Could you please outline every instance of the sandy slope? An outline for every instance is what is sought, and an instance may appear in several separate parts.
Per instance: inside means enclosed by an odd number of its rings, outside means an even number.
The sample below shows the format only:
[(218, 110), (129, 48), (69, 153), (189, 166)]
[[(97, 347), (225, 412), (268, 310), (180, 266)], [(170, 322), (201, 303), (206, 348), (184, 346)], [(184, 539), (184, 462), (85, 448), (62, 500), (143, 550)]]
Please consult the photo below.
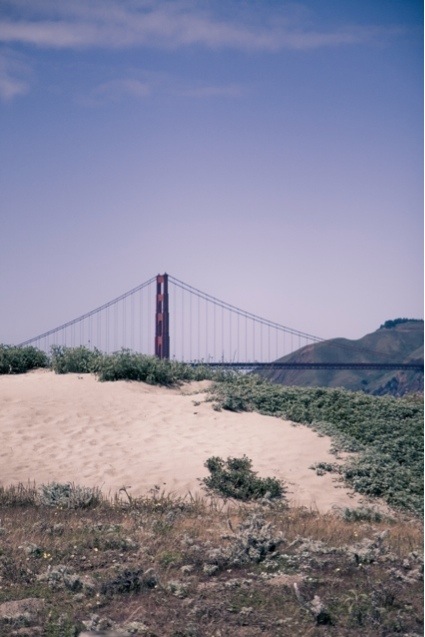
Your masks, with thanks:
[(199, 479), (208, 474), (203, 465), (208, 456), (217, 455), (222, 457), (248, 455), (259, 475), (282, 477), (288, 484), (288, 498), (293, 503), (328, 511), (335, 505), (354, 506), (360, 502), (360, 497), (350, 495), (331, 474), (319, 476), (308, 467), (319, 461), (335, 462), (335, 457), (329, 454), (330, 438), (319, 436), (303, 425), (293, 426), (290, 422), (253, 413), (236, 414), (224, 411), (214, 411), (210, 402), (205, 402), (205, 383), (191, 384), (178, 389), (167, 389), (134, 382), (99, 383), (93, 376), (72, 374), (59, 376), (49, 371), (39, 370), (25, 375), (0, 377), (0, 485), (32, 481), (38, 484), (54, 481), (101, 487), (107, 493), (114, 493), (122, 486), (130, 486), (132, 495), (144, 494), (157, 484), (166, 491), (181, 494), (200, 492)]

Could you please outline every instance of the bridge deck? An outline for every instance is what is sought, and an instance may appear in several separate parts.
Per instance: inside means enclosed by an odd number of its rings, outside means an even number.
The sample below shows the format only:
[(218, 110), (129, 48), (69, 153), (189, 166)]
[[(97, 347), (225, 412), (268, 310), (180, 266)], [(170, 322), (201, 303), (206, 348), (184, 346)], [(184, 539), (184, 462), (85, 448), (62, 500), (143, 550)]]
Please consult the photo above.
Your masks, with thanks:
[(324, 363), (274, 362), (197, 362), (190, 364), (194, 366), (208, 365), (209, 367), (243, 369), (296, 369), (300, 370), (319, 369), (346, 370), (346, 369), (357, 370), (367, 370), (371, 371), (376, 370), (394, 370), (413, 371), (424, 372), (424, 362), (416, 363)]

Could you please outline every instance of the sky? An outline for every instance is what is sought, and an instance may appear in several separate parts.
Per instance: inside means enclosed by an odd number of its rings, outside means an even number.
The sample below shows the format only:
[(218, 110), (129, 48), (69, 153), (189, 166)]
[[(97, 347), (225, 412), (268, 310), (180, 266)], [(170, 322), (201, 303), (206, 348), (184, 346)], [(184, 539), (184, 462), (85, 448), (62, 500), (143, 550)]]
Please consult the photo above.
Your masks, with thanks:
[(205, 292), (254, 314), (323, 338), (358, 338), (377, 329), (386, 320), (400, 317), (423, 318), (423, 3), (418, 0), (303, 0), (294, 3), (281, 0), (0, 0), (0, 343), (18, 343), (83, 314), (164, 271)]

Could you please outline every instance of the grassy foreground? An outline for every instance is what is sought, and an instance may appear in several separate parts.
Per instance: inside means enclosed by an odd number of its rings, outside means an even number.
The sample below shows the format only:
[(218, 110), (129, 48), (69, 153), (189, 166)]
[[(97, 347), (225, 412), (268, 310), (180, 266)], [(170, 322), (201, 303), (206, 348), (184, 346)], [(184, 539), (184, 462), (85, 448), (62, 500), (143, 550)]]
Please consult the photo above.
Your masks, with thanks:
[(109, 502), (96, 490), (89, 499), (87, 490), (77, 490), (73, 508), (68, 508), (61, 499), (46, 501), (46, 491), (23, 485), (0, 490), (1, 523), (0, 580), (0, 634), (5, 637), (21, 636), (74, 637), (87, 629), (100, 633), (105, 630), (118, 630), (119, 634), (152, 637), (237, 637), (324, 636), (341, 637), (407, 635), (414, 637), (423, 634), (422, 599), (423, 582), (422, 527), (418, 520), (377, 518), (365, 512), (324, 515), (302, 509), (287, 509), (284, 502), (273, 504), (248, 504), (226, 507), (217, 500), (175, 498), (156, 492), (147, 498), (135, 499), (125, 493)]

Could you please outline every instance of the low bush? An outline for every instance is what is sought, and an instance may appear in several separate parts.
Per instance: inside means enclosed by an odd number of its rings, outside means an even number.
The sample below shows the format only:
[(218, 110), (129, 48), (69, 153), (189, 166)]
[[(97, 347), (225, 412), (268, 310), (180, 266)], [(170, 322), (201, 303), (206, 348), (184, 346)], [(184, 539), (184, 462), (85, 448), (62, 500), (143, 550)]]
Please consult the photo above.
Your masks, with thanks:
[(32, 346), (19, 347), (15, 346), (0, 344), (0, 374), (20, 374), (38, 368), (44, 368), (49, 366), (49, 359), (45, 352)]
[(172, 360), (168, 360), (142, 354), (125, 349), (111, 354), (105, 354), (96, 348), (90, 349), (84, 346), (70, 347), (59, 345), (52, 345), (50, 357), (43, 351), (32, 346), (20, 347), (0, 344), (0, 374), (15, 374), (24, 373), (32, 369), (50, 367), (58, 374), (77, 373), (95, 373), (100, 381), (133, 380), (154, 384), (170, 386), (182, 382), (205, 380), (224, 380), (233, 374), (220, 370), (214, 370), (206, 365), (193, 365)]
[(236, 531), (231, 528), (233, 534), (222, 536), (222, 540), (229, 540), (229, 544), (205, 551), (206, 567), (202, 570), (208, 574), (214, 574), (219, 569), (228, 569), (250, 563), (259, 563), (278, 556), (277, 548), (286, 541), (282, 532), (277, 532), (273, 524), (267, 521), (261, 512), (257, 508), (257, 511), (252, 511), (244, 521), (240, 523)]
[(259, 499), (266, 496), (269, 498), (279, 498), (283, 497), (285, 490), (283, 483), (275, 478), (259, 478), (256, 473), (252, 469), (252, 461), (244, 455), (242, 458), (229, 458), (225, 461), (219, 457), (212, 457), (207, 460), (204, 465), (210, 472), (211, 475), (202, 480), (207, 490), (225, 497), (246, 501)]
[(379, 523), (384, 520), (390, 523), (391, 518), (385, 515), (379, 511), (372, 508), (363, 507), (357, 508), (350, 508), (346, 507), (342, 512), (342, 516), (345, 521), (352, 522), (358, 522)]
[(104, 355), (98, 349), (91, 350), (83, 346), (74, 348), (55, 345), (51, 349), (52, 368), (57, 374), (76, 373), (95, 373), (97, 370)]
[(126, 569), (119, 573), (112, 579), (101, 584), (101, 593), (105, 595), (109, 595), (126, 593), (138, 591), (142, 588), (143, 583), (141, 577), (142, 569)]
[(210, 379), (215, 378), (216, 373), (206, 366), (193, 367), (188, 364), (171, 360), (167, 360), (132, 352), (126, 348), (118, 352), (104, 356), (98, 361), (97, 370), (99, 381), (133, 380), (145, 382), (154, 385), (160, 385), (171, 386), (180, 382)]
[(65, 484), (52, 482), (46, 485), (41, 485), (40, 490), (40, 501), (42, 505), (62, 508), (73, 509), (93, 507), (101, 503), (103, 499), (100, 489), (96, 488), (84, 487), (68, 483)]

